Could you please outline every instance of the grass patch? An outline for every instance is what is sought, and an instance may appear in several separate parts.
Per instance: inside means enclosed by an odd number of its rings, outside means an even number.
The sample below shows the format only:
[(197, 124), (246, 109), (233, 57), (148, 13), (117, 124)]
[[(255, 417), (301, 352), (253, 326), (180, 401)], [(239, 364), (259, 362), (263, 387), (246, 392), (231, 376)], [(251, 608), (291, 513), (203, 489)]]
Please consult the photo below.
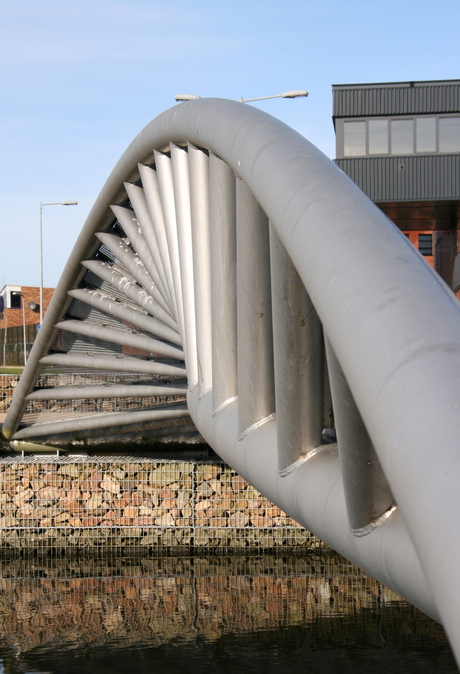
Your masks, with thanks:
[(0, 366), (0, 375), (3, 374), (22, 374), (24, 368), (21, 366)]

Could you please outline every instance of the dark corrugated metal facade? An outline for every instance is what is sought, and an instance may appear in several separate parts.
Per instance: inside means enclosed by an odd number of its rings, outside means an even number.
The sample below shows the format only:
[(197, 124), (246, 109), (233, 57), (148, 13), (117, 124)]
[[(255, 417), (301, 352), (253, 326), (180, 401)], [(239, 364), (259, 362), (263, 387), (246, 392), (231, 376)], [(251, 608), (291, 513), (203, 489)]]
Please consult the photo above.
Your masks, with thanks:
[(460, 153), (449, 155), (436, 155), (345, 158), (336, 159), (335, 163), (362, 189), (369, 198), (376, 202), (385, 202), (392, 201), (455, 200), (460, 199)]
[(460, 111), (460, 80), (449, 80), (437, 82), (417, 82), (351, 85), (333, 85), (333, 117), (359, 117), (419, 114), (442, 114)]

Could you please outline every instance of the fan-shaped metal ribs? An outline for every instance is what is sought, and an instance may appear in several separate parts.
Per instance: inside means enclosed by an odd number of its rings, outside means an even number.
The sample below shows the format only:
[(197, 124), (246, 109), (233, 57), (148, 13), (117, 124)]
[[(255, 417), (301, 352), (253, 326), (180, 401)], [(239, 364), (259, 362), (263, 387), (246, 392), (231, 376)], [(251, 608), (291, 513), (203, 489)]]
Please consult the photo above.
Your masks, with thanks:
[[(460, 308), (455, 298), (390, 222), (331, 162), (296, 132), (261, 112), (230, 101), (198, 100), (171, 109), (147, 126), (123, 155), (96, 202), (65, 269), (9, 411), (3, 430), (6, 438), (43, 437), (64, 423), (69, 432), (103, 433), (108, 423), (127, 431), (156, 425), (159, 418), (190, 414), (201, 434), (225, 460), (283, 509), (340, 552), (443, 623), (457, 652), (460, 648), (460, 539), (458, 535), (460, 511), (460, 416), (457, 409), (460, 375)], [(140, 409), (30, 425), (22, 414), (29, 401), (49, 400), (52, 393), (34, 388), (42, 365), (145, 374), (145, 381), (113, 384), (114, 398), (137, 389)], [(186, 375), (188, 411), (178, 403), (142, 406), (143, 396), (182, 392)], [(323, 428), (335, 427), (338, 443), (323, 442)], [(53, 394), (61, 401), (72, 394), (65, 386)], [(92, 392), (100, 397), (100, 384)]]

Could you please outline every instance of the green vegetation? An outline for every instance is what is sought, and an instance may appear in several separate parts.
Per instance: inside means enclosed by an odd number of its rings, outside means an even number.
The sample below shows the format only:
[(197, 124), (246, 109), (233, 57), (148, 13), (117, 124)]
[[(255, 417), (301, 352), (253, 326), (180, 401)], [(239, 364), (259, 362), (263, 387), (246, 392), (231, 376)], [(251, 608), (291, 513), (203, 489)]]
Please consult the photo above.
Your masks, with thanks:
[(3, 374), (22, 374), (23, 370), (23, 366), (0, 366), (0, 375)]

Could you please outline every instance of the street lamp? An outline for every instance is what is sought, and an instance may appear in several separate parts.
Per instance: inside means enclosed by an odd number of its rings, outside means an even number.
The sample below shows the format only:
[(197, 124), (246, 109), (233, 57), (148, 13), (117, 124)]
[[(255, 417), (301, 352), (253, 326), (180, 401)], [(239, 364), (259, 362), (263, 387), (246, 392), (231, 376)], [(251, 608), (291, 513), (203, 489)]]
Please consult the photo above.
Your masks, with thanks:
[[(308, 92), (304, 90), (292, 90), (278, 95), (274, 95), (256, 98), (246, 99), (240, 98), (238, 102), (249, 102), (272, 99), (275, 98), (291, 98), (306, 97), (308, 96)], [(175, 100), (179, 102), (184, 101), (188, 101), (198, 99), (201, 97), (196, 95), (190, 94), (180, 94), (175, 96)]]
[(274, 95), (257, 98), (246, 99), (240, 98), (239, 101), (242, 102), (251, 102), (255, 101), (271, 99), (276, 98), (291, 98), (306, 97), (308, 96), (308, 92), (304, 90), (292, 90), (278, 95)]
[(79, 203), (76, 201), (65, 201), (61, 202), (40, 202), (40, 224), (39, 239), (40, 261), (40, 297), (39, 301), (40, 319), (40, 328), (43, 320), (43, 249), (42, 226), (42, 210), (43, 206), (57, 205), (70, 206), (76, 205)]
[(25, 298), (23, 293), (21, 291), (21, 305), (22, 309), (23, 329), (23, 352), (24, 366), (26, 366), (27, 360), (27, 352), (26, 329), (25, 306)]

